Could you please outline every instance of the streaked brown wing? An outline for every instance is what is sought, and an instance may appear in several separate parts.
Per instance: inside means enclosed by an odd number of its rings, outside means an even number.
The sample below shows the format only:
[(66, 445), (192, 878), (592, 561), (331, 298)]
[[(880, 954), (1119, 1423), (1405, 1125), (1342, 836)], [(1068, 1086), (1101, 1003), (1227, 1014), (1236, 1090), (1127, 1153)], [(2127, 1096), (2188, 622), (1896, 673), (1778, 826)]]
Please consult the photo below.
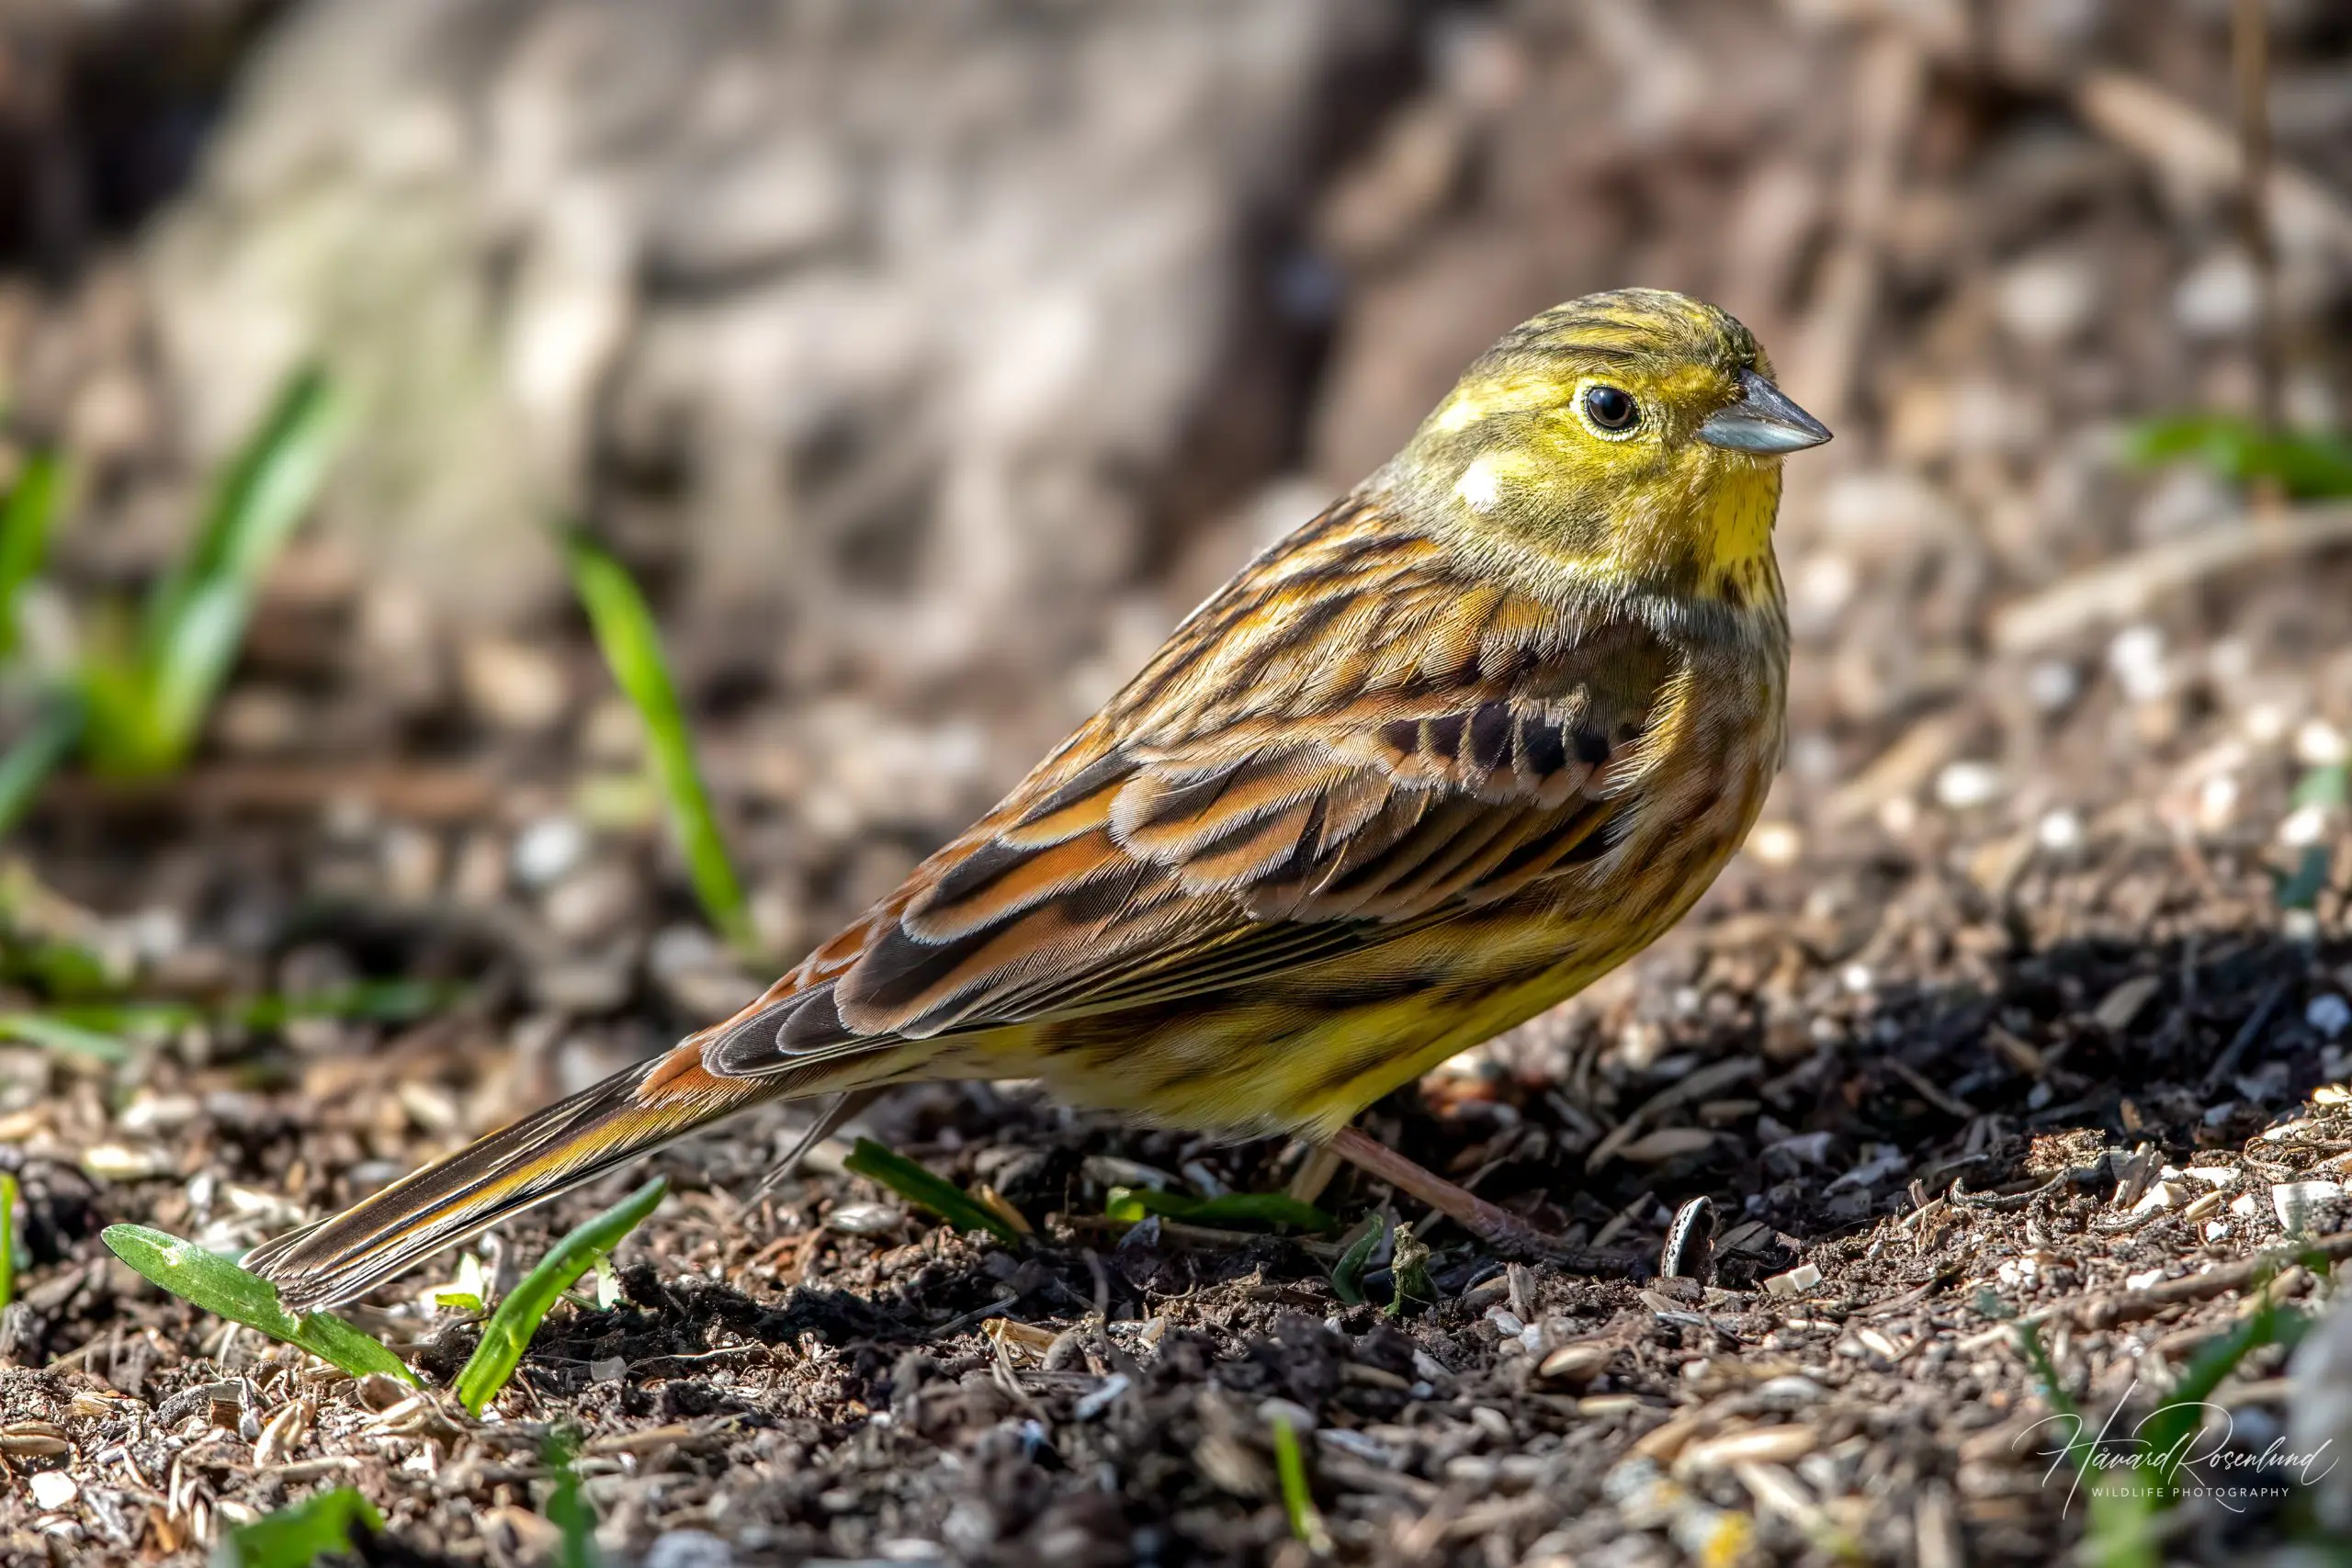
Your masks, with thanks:
[(888, 1043), (1114, 1010), (1222, 988), (1372, 947), (1561, 873), (1614, 842), (1627, 778), (1677, 665), (1656, 636), (1629, 624), (1576, 626), (1526, 601), (1447, 571), (1425, 540), (1389, 534), (1376, 511), (1349, 505), (1287, 542), (1194, 614), (1135, 682), (972, 830), (924, 863), (898, 893), (711, 1038), (703, 1054), (709, 1071), (732, 1076), (786, 1071)]

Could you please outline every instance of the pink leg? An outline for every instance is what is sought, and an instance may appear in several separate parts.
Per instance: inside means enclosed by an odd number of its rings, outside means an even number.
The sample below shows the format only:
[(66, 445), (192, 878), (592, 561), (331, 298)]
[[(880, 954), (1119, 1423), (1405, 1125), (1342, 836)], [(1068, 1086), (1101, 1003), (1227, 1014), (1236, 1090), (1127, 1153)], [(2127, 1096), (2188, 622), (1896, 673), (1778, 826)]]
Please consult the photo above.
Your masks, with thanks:
[(1623, 1272), (1630, 1259), (1566, 1246), (1512, 1213), (1442, 1178), (1351, 1126), (1330, 1137), (1327, 1146), (1344, 1159), (1455, 1221), (1469, 1233), (1500, 1251), (1560, 1262), (1586, 1269)]

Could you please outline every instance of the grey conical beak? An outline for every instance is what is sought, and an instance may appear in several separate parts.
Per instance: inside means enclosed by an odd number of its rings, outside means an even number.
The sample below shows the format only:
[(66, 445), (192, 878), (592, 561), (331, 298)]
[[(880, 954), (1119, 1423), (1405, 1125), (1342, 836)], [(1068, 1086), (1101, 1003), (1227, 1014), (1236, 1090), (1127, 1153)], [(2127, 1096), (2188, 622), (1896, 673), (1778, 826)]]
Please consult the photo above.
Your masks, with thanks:
[(1780, 455), (1818, 446), (1832, 439), (1832, 433), (1778, 389), (1770, 381), (1748, 369), (1739, 373), (1740, 397), (1708, 418), (1698, 429), (1698, 439), (1719, 447), (1758, 455)]

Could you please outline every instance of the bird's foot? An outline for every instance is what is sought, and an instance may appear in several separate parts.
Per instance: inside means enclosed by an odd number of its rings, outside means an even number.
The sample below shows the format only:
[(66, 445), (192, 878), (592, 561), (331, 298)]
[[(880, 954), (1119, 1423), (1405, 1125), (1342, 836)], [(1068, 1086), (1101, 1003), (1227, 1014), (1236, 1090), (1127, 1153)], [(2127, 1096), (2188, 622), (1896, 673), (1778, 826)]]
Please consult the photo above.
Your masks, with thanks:
[(1498, 1251), (1596, 1273), (1622, 1274), (1640, 1269), (1640, 1258), (1572, 1246), (1430, 1170), (1351, 1126), (1331, 1136), (1326, 1146), (1343, 1159), (1436, 1210)]

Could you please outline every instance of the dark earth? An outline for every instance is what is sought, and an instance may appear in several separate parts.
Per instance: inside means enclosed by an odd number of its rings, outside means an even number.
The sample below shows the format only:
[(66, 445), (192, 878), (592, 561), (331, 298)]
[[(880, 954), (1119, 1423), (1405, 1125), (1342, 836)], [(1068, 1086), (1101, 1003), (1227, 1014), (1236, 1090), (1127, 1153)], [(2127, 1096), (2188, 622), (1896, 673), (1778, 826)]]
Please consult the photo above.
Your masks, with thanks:
[[(1790, 763), (1757, 836), (1681, 931), (1590, 993), (1368, 1111), (1370, 1133), (1578, 1245), (1655, 1259), (1677, 1209), (1708, 1198), (1713, 1240), (1685, 1276), (1599, 1278), (1491, 1251), (1345, 1168), (1315, 1197), (1347, 1229), (1326, 1238), (1104, 1217), (1111, 1186), (1271, 1192), (1302, 1179), (1306, 1150), (1112, 1126), (1012, 1085), (908, 1088), (852, 1128), (1012, 1206), (1035, 1231), (1019, 1247), (954, 1230), (842, 1168), (842, 1141), (756, 1196), (795, 1120), (756, 1116), (655, 1156), (673, 1195), (549, 1320), (487, 1417), (468, 1419), (447, 1390), (478, 1326), (432, 1301), (454, 1254), (346, 1312), (417, 1367), (427, 1392), (349, 1378), (161, 1294), (111, 1258), (97, 1233), (128, 1220), (236, 1252), (728, 1011), (763, 983), (709, 939), (640, 773), (641, 744), (576, 614), (557, 608), (494, 646), (426, 649), (430, 679), (349, 646), (374, 584), (332, 538), (299, 540), (275, 578), (208, 747), (184, 774), (147, 786), (62, 776), (17, 837), (0, 895), (7, 1008), (95, 995), (194, 1004), (210, 1021), (131, 1028), (119, 1063), (23, 1043), (0, 1047), (0, 1162), (20, 1180), (23, 1267), (0, 1325), (0, 1557), (19, 1562), (199, 1562), (227, 1529), (334, 1485), (356, 1485), (386, 1517), (369, 1562), (551, 1562), (549, 1436), (569, 1432), (606, 1559), (671, 1568), (797, 1561), (1560, 1564), (2061, 1562), (2090, 1525), (2021, 1324), (2090, 1421), (2146, 1416), (2217, 1337), (2324, 1316), (2352, 1245), (2351, 524), (2333, 506), (2124, 459), (2123, 423), (2194, 407), (2248, 408), (2268, 373), (2325, 412), (2351, 395), (2352, 28), (2323, 7), (2279, 7), (2278, 157), (2309, 175), (2342, 233), (2290, 255), (2293, 354), (2280, 373), (2183, 302), (2234, 231), (2196, 133), (2229, 124), (2224, 6), (2181, 4), (2038, 34), (2042, 8), (1820, 6), (1798, 53), (1761, 40), (1768, 6), (1635, 6), (1727, 90), (1658, 133), (1619, 106), (1605, 32), (1542, 4), (1449, 10), (1517, 85), (1473, 92), (1430, 63), (1336, 161), (1305, 227), (1345, 291), (1277, 386), (1299, 449), (1187, 497), (1313, 473), (1327, 494), (1363, 471), (1499, 326), (1558, 296), (1631, 279), (1708, 292), (1748, 318), (1839, 439), (1792, 479), (1780, 537), (1798, 643)], [(890, 804), (822, 831), (806, 826), (810, 735), (765, 723), (816, 698), (724, 648), (684, 669), (712, 783), (780, 957), (795, 956), (969, 818), (1078, 710), (1059, 684), (963, 694), (1005, 755), (969, 776), (900, 751)], [(2249, 1460), (2161, 1515), (2155, 1562), (2341, 1562), (2352, 1475), (2291, 1458), (2352, 1426), (2352, 1373), (2321, 1330), (2246, 1352), (2214, 1391), (2207, 1432)], [(13, 284), (21, 355), (135, 343), (103, 223)], [(192, 494), (200, 475), (161, 433), (130, 452), (59, 570), (75, 583), (140, 581), (146, 498)], [(1253, 546), (1245, 520), (1204, 509), (1144, 571), (1167, 623)], [(473, 1254), (500, 1289), (639, 1172), (512, 1224)], [(1402, 1220), (1429, 1248), (1430, 1300), (1396, 1299), (1385, 1240), (1351, 1306), (1331, 1279), (1349, 1241)], [(379, 1016), (246, 1020), (237, 1004), (366, 987)], [(2101, 86), (2155, 84), (2188, 119), (2120, 129)], [(1285, 1511), (1275, 1461), (1277, 1424), (1298, 1431), (1316, 1517)], [(1405, 122), (1451, 127), (1449, 177), (1410, 179)], [(907, 718), (904, 694), (831, 696), (876, 724)]]

